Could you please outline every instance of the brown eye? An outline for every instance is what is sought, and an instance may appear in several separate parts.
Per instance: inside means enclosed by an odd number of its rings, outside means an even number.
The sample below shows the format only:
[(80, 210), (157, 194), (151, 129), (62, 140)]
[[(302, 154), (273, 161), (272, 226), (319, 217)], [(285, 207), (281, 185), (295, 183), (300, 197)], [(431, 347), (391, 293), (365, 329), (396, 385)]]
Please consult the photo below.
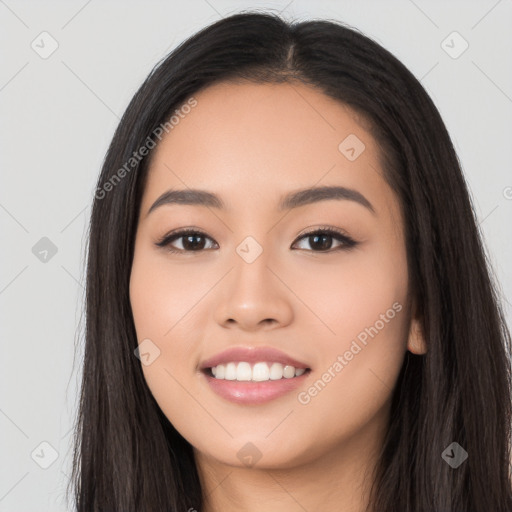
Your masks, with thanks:
[(205, 237), (199, 234), (190, 234), (192, 235), (183, 236), (179, 237), (183, 239), (182, 244), (185, 250), (190, 250), (192, 251), (197, 250), (204, 249), (205, 243)]
[[(176, 232), (166, 236), (160, 241), (156, 245), (160, 247), (167, 247), (169, 251), (174, 253), (187, 252), (199, 252), (205, 249), (205, 246), (208, 240), (212, 241), (212, 239), (200, 231), (192, 230), (181, 230), (183, 231)], [(179, 241), (182, 240), (181, 242), (182, 248), (177, 248), (172, 245), (175, 241)]]
[[(357, 242), (345, 234), (332, 228), (321, 228), (301, 236), (298, 240), (306, 240), (313, 252), (332, 252), (343, 249), (349, 249), (357, 245)], [(340, 245), (331, 250), (333, 244), (333, 240), (337, 241)]]

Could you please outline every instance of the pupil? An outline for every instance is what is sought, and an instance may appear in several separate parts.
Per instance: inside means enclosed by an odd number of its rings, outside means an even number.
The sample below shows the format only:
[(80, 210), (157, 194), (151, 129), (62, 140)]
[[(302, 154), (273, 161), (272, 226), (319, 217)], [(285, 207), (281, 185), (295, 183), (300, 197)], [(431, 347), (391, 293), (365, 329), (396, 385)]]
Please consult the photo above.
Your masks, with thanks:
[[(312, 247), (316, 247), (318, 249), (328, 249), (331, 247), (332, 243), (327, 243), (326, 240), (332, 238), (331, 235), (323, 234), (325, 235), (314, 235), (310, 236), (310, 240), (312, 239), (315, 241), (312, 243), (310, 242)], [(318, 239), (322, 239), (322, 243), (320, 244), (317, 243)]]
[(189, 235), (184, 237), (184, 241), (183, 245), (186, 250), (191, 250), (198, 249), (198, 245), (199, 245), (199, 248), (204, 248), (200, 245), (204, 245), (204, 237), (203, 240), (203, 244), (200, 243), (196, 244), (190, 241), (194, 239), (202, 238), (202, 236), (200, 235)]

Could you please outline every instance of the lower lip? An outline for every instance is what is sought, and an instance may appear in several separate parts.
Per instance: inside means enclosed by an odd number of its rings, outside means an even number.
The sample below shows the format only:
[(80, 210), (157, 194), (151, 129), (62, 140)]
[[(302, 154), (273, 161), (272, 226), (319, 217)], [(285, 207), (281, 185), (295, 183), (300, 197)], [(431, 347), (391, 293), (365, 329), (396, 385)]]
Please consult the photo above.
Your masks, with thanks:
[(285, 378), (260, 382), (217, 379), (203, 371), (202, 373), (213, 391), (226, 400), (239, 404), (262, 404), (282, 396), (294, 390), (303, 384), (304, 380), (309, 374), (311, 370), (308, 370), (300, 376), (291, 378)]

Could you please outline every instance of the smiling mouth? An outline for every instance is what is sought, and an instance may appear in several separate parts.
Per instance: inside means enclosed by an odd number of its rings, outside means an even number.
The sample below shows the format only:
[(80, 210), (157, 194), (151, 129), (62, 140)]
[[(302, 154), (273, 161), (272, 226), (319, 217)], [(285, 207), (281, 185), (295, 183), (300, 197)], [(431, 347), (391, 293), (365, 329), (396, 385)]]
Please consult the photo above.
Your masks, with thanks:
[(253, 364), (244, 361), (236, 362), (234, 361), (203, 369), (203, 372), (208, 376), (217, 380), (244, 382), (261, 382), (276, 381), (297, 378), (311, 371), (311, 368), (297, 368), (291, 365), (286, 365), (276, 362), (261, 361)]
[[(272, 364), (265, 369), (257, 363), (252, 367), (248, 363), (240, 362), (235, 366), (228, 363), (223, 370), (220, 366), (203, 368), (201, 371), (209, 388), (222, 399), (237, 405), (250, 406), (262, 406), (276, 399), (292, 395), (292, 391), (304, 385), (311, 372), (310, 368), (295, 368), (288, 365), (285, 376), (285, 366), (281, 376), (278, 371), (280, 367), (274, 367), (272, 375), (274, 379), (270, 378)], [(253, 372), (249, 381), (249, 372), (246, 363)], [(238, 373), (238, 367), (241, 363), (241, 374)], [(256, 367), (256, 371), (254, 376), (254, 367)], [(268, 378), (264, 379), (267, 375), (268, 371)], [(292, 368), (294, 373), (292, 377)]]

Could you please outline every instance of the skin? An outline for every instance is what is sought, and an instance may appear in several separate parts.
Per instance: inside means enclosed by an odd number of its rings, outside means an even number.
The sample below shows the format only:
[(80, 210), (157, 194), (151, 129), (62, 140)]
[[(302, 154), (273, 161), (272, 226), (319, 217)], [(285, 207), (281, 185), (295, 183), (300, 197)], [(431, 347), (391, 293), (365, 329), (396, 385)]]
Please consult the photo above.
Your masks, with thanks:
[[(390, 399), (407, 349), (420, 355), (426, 349), (409, 291), (403, 221), (396, 195), (383, 179), (378, 145), (354, 113), (344, 105), (303, 84), (258, 84), (244, 82), (215, 84), (195, 95), (198, 103), (155, 147), (141, 206), (130, 283), (130, 296), (138, 341), (149, 339), (161, 352), (151, 365), (141, 365), (149, 388), (167, 418), (193, 447), (206, 499), (205, 511), (284, 511), (323, 510), (362, 511), (367, 503), (369, 480), (363, 476), (373, 470), (389, 418)], [(226, 401), (211, 390), (199, 370), (200, 362), (235, 344), (243, 346), (273, 346), (308, 364), (312, 371), (298, 390), (261, 405), (240, 405)], [(281, 196), (298, 188), (337, 185), (358, 190), (373, 206), (376, 214), (352, 200), (325, 200), (280, 213), (276, 208)], [(306, 391), (347, 351), (360, 332), (376, 323), (397, 302), (403, 307), (307, 404), (298, 402), (298, 393)], [(168, 189), (200, 188), (218, 194), (227, 205), (226, 211), (198, 205), (169, 204), (146, 214), (155, 200)], [(196, 227), (208, 235), (201, 252), (174, 254), (154, 244), (174, 229)], [(332, 248), (322, 252), (304, 233), (323, 226), (341, 229), (359, 243), (355, 248), (339, 250), (340, 242), (332, 238)], [(366, 145), (364, 151), (352, 162), (339, 151), (338, 144), (353, 133)], [(235, 250), (248, 235), (256, 239), (264, 252), (250, 265)], [(262, 456), (254, 465), (245, 465), (236, 453), (247, 443), (254, 445)], [(182, 237), (171, 243), (176, 250), (184, 249), (186, 242)]]

